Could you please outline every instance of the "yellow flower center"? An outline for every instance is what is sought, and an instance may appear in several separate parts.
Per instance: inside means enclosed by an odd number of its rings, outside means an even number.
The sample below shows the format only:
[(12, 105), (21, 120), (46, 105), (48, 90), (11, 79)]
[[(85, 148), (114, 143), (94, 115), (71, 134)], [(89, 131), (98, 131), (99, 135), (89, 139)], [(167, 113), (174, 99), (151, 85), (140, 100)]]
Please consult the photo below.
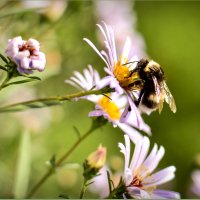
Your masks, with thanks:
[(112, 101), (108, 98), (111, 95), (107, 94), (108, 97), (104, 96), (98, 100), (98, 103), (104, 111), (108, 114), (110, 119), (115, 120), (119, 120), (121, 115), (121, 113), (119, 107)]
[[(136, 72), (132, 73), (127, 66), (128, 65), (121, 64), (121, 60), (120, 60), (115, 64), (113, 72), (120, 85), (120, 86), (126, 90), (137, 90), (141, 88), (136, 84), (134, 84), (136, 81), (140, 79), (138, 72)], [(129, 63), (127, 62), (129, 61), (125, 62), (125, 63)]]
[(121, 65), (121, 61), (120, 60), (115, 64), (114, 69), (114, 71), (113, 72), (115, 76), (119, 82), (122, 82), (129, 76), (130, 72), (127, 66), (125, 65)]

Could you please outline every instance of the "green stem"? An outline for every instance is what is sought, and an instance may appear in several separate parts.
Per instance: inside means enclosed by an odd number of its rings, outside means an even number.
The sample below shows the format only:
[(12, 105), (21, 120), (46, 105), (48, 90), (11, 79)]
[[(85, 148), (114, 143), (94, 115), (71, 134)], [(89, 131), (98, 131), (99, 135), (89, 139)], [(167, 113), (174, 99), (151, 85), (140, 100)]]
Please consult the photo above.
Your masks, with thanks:
[[(57, 104), (67, 100), (71, 100), (77, 98), (79, 98), (85, 96), (94, 94), (95, 95), (103, 94), (111, 92), (115, 91), (114, 90), (109, 88), (102, 88), (104, 89), (97, 90), (93, 90), (80, 92), (68, 95), (60, 96), (54, 96), (50, 97), (42, 98), (26, 101), (16, 103), (0, 107), (0, 113), (6, 112), (10, 112), (21, 111), (30, 108), (41, 108), (50, 106), (55, 105), (59, 105)], [(0, 86), (0, 91), (1, 89), (5, 83), (4, 83)], [(35, 105), (35, 103), (40, 103), (40, 105)], [(20, 106), (23, 106), (23, 108), (16, 108)], [(5, 80), (4, 82), (6, 82)]]
[(80, 195), (80, 199), (83, 199), (83, 196), (87, 187), (87, 185), (86, 187), (87, 182), (84, 178), (84, 180), (81, 191)]
[(32, 189), (28, 194), (26, 198), (31, 198), (35, 193), (46, 181), (54, 172), (54, 170), (62, 165), (65, 160), (66, 162), (66, 160), (71, 154), (81, 143), (83, 141), (95, 130), (100, 127), (104, 125), (105, 124), (105, 120), (103, 123), (101, 121), (100, 123), (95, 120), (94, 120), (92, 125), (90, 129), (83, 135), (81, 136), (77, 142), (75, 142), (73, 146), (58, 160), (55, 164), (54, 168), (48, 169), (50, 170), (46, 172), (38, 182)]
[(0, 86), (0, 90), (2, 90), (7, 83), (8, 82), (9, 82), (10, 78), (7, 73), (5, 80), (4, 78), (4, 80), (1, 84)]

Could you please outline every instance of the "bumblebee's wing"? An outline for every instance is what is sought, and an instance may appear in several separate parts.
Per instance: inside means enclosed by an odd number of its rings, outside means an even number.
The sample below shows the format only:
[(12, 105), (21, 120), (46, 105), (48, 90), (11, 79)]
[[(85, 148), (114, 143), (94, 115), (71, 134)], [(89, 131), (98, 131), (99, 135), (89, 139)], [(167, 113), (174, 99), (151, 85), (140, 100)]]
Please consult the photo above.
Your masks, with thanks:
[(175, 100), (174, 99), (168, 87), (167, 86), (167, 85), (165, 81), (163, 81), (163, 86), (165, 94), (164, 98), (165, 98), (166, 103), (168, 103), (170, 108), (173, 113), (175, 113), (177, 109), (176, 108)]
[(154, 76), (152, 76), (153, 81), (155, 90), (155, 100), (158, 104), (160, 102), (161, 92), (161, 88), (158, 82), (156, 77)]
[(158, 82), (156, 77), (154, 76), (152, 76), (152, 78), (154, 85), (155, 91), (155, 95), (154, 99), (155, 97), (155, 102), (157, 102), (158, 106), (159, 113), (162, 111), (164, 99), (165, 94), (163, 89)]

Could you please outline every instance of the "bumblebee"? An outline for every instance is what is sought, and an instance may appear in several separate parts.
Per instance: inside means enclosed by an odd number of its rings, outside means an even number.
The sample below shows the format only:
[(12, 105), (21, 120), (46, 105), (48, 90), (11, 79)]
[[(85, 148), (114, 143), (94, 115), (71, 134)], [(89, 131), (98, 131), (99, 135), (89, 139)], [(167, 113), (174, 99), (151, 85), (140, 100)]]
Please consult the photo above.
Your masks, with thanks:
[(152, 111), (159, 110), (159, 114), (162, 110), (164, 101), (168, 104), (172, 112), (175, 113), (176, 111), (176, 106), (175, 101), (171, 93), (166, 84), (165, 79), (164, 73), (162, 69), (159, 64), (151, 60), (152, 61), (150, 61), (146, 59), (142, 59), (137, 62), (136, 68), (130, 72), (128, 79), (132, 79), (133, 81), (129, 83), (125, 88), (129, 91), (140, 91), (138, 99), (135, 102), (136, 106), (143, 112), (150, 114)]

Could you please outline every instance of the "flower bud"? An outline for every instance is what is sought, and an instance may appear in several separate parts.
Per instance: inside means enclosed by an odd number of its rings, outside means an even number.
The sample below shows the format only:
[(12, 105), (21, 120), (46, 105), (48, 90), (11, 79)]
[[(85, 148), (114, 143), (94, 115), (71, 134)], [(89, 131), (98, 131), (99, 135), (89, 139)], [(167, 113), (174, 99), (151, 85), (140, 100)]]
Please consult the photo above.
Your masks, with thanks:
[(95, 168), (98, 169), (102, 168), (105, 162), (106, 158), (106, 149), (104, 146), (103, 148), (101, 144), (96, 151), (91, 153), (88, 157), (87, 160), (88, 164), (91, 168)]
[(83, 165), (84, 169), (83, 175), (85, 179), (86, 180), (90, 180), (98, 175), (99, 171), (103, 166), (105, 162), (106, 158), (106, 148), (100, 145), (96, 151), (90, 154), (86, 160), (85, 161)]

